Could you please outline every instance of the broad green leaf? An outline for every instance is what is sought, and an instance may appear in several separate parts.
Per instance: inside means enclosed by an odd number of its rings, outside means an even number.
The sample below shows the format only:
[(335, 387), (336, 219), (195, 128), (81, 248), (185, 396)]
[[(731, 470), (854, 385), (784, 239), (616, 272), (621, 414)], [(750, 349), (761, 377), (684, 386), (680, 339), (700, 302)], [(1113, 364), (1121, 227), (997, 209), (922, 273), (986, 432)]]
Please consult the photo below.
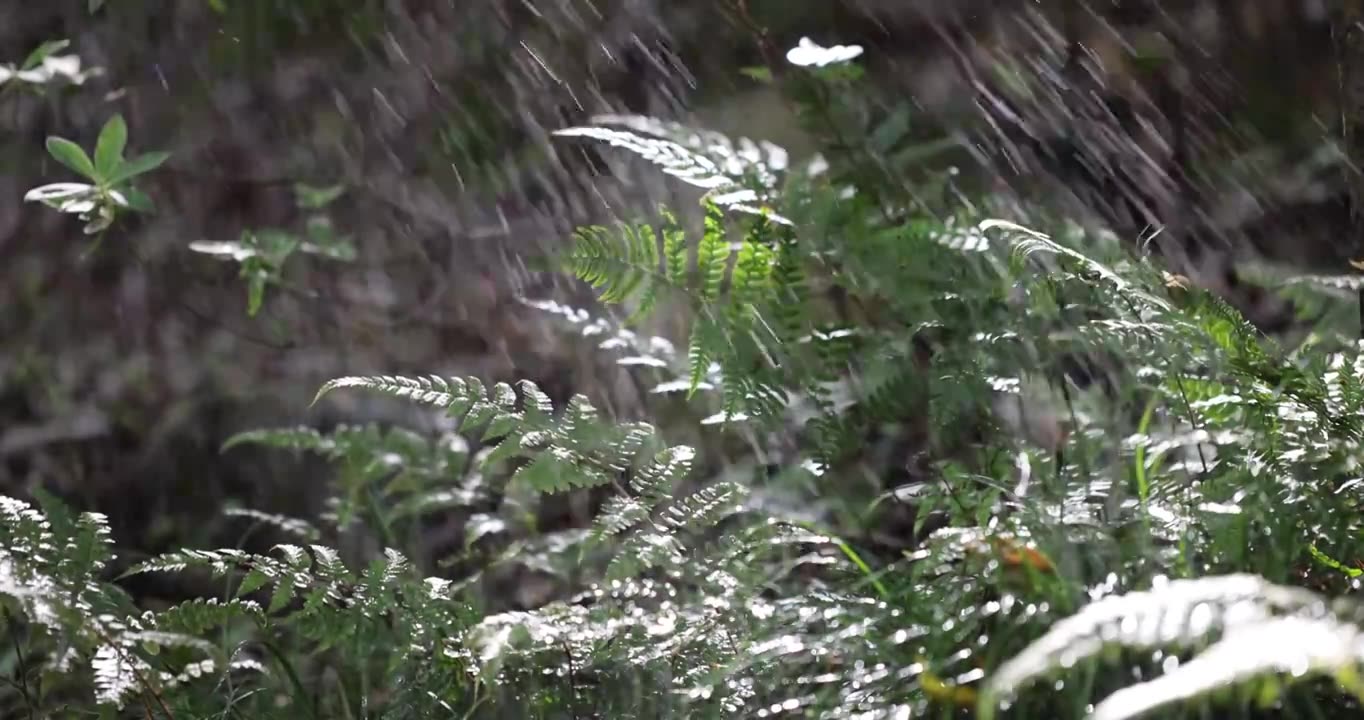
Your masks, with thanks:
[(30, 70), (37, 67), (49, 56), (65, 48), (70, 45), (70, 41), (65, 39), (44, 42), (27, 56), (20, 67), (21, 70)]
[(114, 185), (157, 168), (167, 160), (170, 154), (166, 152), (158, 151), (139, 156), (120, 165), (113, 174), (105, 179), (109, 184)]
[(772, 82), (773, 76), (770, 68), (763, 66), (742, 67), (738, 72), (752, 79), (765, 84)]
[(118, 191), (123, 195), (125, 200), (124, 204), (131, 209), (138, 212), (149, 213), (153, 212), (155, 208), (154, 204), (150, 197), (143, 192), (135, 188), (128, 187)]
[(880, 154), (888, 153), (900, 143), (902, 139), (908, 135), (910, 128), (910, 107), (906, 104), (902, 104), (872, 132), (869, 142), (874, 151)]
[(262, 305), (265, 288), (270, 279), (269, 273), (260, 267), (250, 268), (243, 266), (243, 273), (247, 278), (248, 308), (248, 316), (253, 317), (258, 313)]
[(127, 126), (121, 114), (116, 114), (106, 122), (99, 135), (95, 150), (94, 165), (97, 172), (101, 177), (109, 177), (113, 175), (122, 161), (127, 139)]
[(301, 183), (297, 183), (294, 188), (298, 207), (306, 209), (321, 209), (332, 202), (345, 192), (345, 185), (339, 185), (324, 187), (316, 187)]
[(60, 137), (51, 136), (47, 138), (46, 145), (48, 151), (52, 157), (67, 167), (89, 179), (96, 181), (100, 179), (95, 167), (83, 149), (75, 143)]

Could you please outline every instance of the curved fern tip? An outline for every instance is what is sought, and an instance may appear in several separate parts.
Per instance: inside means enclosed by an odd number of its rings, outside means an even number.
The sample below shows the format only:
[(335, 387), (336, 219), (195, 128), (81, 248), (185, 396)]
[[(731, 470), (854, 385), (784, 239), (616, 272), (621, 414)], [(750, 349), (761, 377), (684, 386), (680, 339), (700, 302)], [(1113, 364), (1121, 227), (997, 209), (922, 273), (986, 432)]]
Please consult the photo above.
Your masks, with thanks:
[(322, 398), (322, 397), (338, 387), (341, 387), (343, 383), (348, 378), (335, 378), (324, 383), (319, 389), (312, 400), (309, 405), (310, 409), (316, 405)]

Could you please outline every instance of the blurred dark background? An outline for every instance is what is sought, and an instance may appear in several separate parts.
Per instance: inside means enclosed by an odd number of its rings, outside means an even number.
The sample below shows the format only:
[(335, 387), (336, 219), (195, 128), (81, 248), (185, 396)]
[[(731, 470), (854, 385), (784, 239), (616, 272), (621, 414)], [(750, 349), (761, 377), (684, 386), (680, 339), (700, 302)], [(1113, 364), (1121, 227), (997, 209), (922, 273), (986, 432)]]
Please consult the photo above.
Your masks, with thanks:
[[(1352, 4), (1304, 0), (1174, 2), (927, 0), (757, 1), (587, 0), (152, 0), (130, 3), (6, 3), (0, 6), (0, 63), (16, 63), (44, 41), (68, 38), (84, 69), (101, 69), (78, 86), (25, 89), (6, 84), (0, 106), (0, 492), (24, 496), (38, 486), (110, 516), (116, 541), (141, 553), (231, 541), (241, 528), (218, 512), (227, 503), (304, 516), (317, 509), (328, 468), (261, 451), (218, 452), (226, 437), (251, 427), (365, 421), (417, 422), (403, 406), (347, 396), (308, 408), (318, 384), (342, 374), (474, 374), (489, 380), (534, 379), (558, 401), (580, 391), (619, 415), (659, 413), (619, 369), (516, 298), (554, 297), (585, 304), (591, 296), (559, 278), (530, 271), (526, 262), (555, 248), (577, 224), (635, 216), (663, 202), (692, 209), (696, 192), (615, 155), (551, 137), (550, 132), (605, 112), (641, 113), (783, 143), (799, 154), (814, 150), (776, 93), (739, 69), (776, 62), (804, 35), (826, 44), (859, 44), (887, 108), (908, 107), (916, 134), (960, 138), (955, 161), (979, 190), (1050, 202), (1134, 239), (1159, 218), (1202, 263), (1253, 258), (1339, 272), (1354, 253), (1347, 206), (1336, 201), (1352, 182), (1338, 161), (1326, 172), (1300, 166), (1352, 124)], [(127, 118), (132, 149), (171, 151), (171, 160), (141, 184), (158, 205), (155, 215), (123, 218), (93, 252), (75, 219), (20, 200), (30, 187), (71, 178), (43, 149), (44, 137), (57, 134), (88, 146), (114, 112)], [(346, 188), (325, 214), (359, 249), (353, 264), (296, 257), (256, 317), (248, 317), (237, 266), (189, 250), (190, 242), (236, 240), (244, 230), (303, 227), (292, 187), (297, 183)], [(1214, 271), (1206, 280), (1231, 296), (1248, 292)], [(1307, 179), (1286, 189), (1291, 169)], [(1235, 297), (1248, 308), (1262, 297)]]

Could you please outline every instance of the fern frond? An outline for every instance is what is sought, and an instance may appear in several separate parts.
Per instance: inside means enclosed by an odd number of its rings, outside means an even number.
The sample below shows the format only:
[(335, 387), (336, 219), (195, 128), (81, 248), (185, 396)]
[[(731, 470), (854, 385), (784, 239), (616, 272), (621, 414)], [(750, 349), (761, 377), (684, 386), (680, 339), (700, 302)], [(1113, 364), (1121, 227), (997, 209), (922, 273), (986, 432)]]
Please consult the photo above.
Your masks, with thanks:
[(669, 285), (674, 279), (667, 276), (659, 265), (659, 249), (653, 228), (647, 224), (632, 225), (621, 223), (613, 230), (600, 226), (579, 227), (575, 232), (573, 245), (567, 257), (567, 267), (574, 276), (601, 291), (600, 298), (604, 303), (622, 303), (634, 297), (642, 288), (646, 300), (640, 313), (648, 312), (657, 301), (659, 287)]
[(104, 644), (97, 649), (92, 659), (91, 665), (96, 692), (95, 699), (98, 704), (122, 707), (130, 696), (139, 693), (143, 688), (142, 678), (155, 673), (149, 664), (130, 650), (113, 644)]
[[(736, 141), (716, 132), (685, 127), (679, 124), (642, 116), (616, 115), (598, 115), (589, 119), (593, 126), (568, 128), (553, 133), (560, 136), (592, 138), (629, 151), (654, 164), (665, 172), (693, 185), (709, 189), (740, 188), (752, 183), (755, 188), (774, 189), (778, 181), (778, 173), (785, 171), (788, 163), (786, 150), (768, 141), (755, 142), (745, 137)], [(608, 126), (624, 127), (628, 130), (615, 130)]]
[(775, 288), (772, 275), (775, 257), (774, 251), (762, 242), (763, 234), (758, 230), (754, 230), (745, 240), (739, 251), (731, 279), (731, 297), (730, 306), (742, 312), (752, 312), (753, 306), (768, 298)]
[(648, 137), (637, 133), (601, 127), (575, 127), (554, 131), (554, 135), (565, 137), (583, 137), (602, 141), (611, 146), (629, 151), (656, 166), (665, 173), (694, 186), (709, 189), (732, 186), (735, 182), (714, 161), (677, 143), (659, 138)]
[(658, 453), (651, 464), (640, 470), (630, 483), (631, 490), (640, 496), (655, 503), (671, 496), (680, 481), (690, 472), (695, 455), (694, 451), (686, 446), (674, 446)]
[(264, 622), (265, 616), (259, 604), (251, 600), (233, 599), (224, 602), (214, 598), (197, 598), (177, 604), (155, 615), (155, 626), (158, 630), (193, 635), (202, 635), (212, 628), (220, 627), (241, 619), (245, 619), (257, 624)]
[(706, 209), (705, 228), (697, 253), (697, 270), (699, 277), (697, 293), (702, 303), (708, 303), (718, 298), (726, 274), (730, 253), (730, 249), (722, 217), (717, 206), (709, 204)]
[(278, 514), (267, 513), (249, 508), (226, 508), (223, 513), (225, 517), (242, 517), (254, 520), (261, 524), (268, 525), (288, 534), (295, 535), (305, 540), (314, 541), (320, 537), (320, 531), (310, 523), (301, 519)]
[(638, 498), (622, 495), (616, 495), (607, 500), (595, 522), (596, 533), (598, 537), (619, 535), (643, 522), (649, 515), (652, 505)]
[(709, 315), (703, 315), (694, 319), (688, 346), (688, 392), (689, 396), (697, 390), (711, 370), (714, 356), (725, 340), (723, 330)]
[(335, 449), (335, 442), (314, 428), (303, 426), (294, 428), (256, 429), (235, 434), (222, 444), (221, 451), (226, 451), (242, 445), (251, 444), (283, 449), (302, 450), (324, 453), (328, 453)]
[(551, 447), (546, 451), (538, 454), (533, 460), (516, 471), (511, 479), (538, 492), (561, 492), (576, 488), (584, 488), (604, 485), (610, 482), (610, 477), (597, 469), (585, 466), (582, 456), (564, 447)]
[(680, 566), (685, 560), (682, 547), (673, 533), (659, 530), (646, 530), (631, 535), (617, 552), (607, 567), (606, 576), (607, 580), (614, 581), (622, 580), (639, 574), (648, 569), (662, 565), (670, 568)]
[[(1243, 632), (1257, 641), (1261, 650), (1256, 661), (1235, 663), (1232, 675), (1238, 677), (1250, 666), (1262, 672), (1278, 667), (1279, 659), (1297, 652), (1310, 654), (1316, 651), (1298, 642), (1266, 644), (1262, 631), (1278, 633), (1287, 626), (1271, 622), (1279, 612), (1300, 617), (1321, 606), (1322, 601), (1310, 591), (1276, 585), (1252, 575), (1229, 575), (1166, 582), (1150, 590), (1109, 597), (1091, 603), (1072, 616), (1055, 624), (1047, 633), (1004, 664), (989, 678), (978, 709), (983, 718), (992, 718), (999, 700), (1011, 697), (1037, 677), (1059, 669), (1071, 667), (1112, 647), (1140, 649), (1193, 645), (1221, 629), (1224, 641), (1245, 650), (1248, 641), (1234, 639)], [(1225, 675), (1208, 672), (1201, 683), (1184, 685), (1180, 692), (1190, 695), (1217, 687)], [(1116, 711), (1122, 705), (1108, 706), (1112, 717), (1128, 717)], [(1182, 676), (1184, 681), (1200, 677), (1198, 672)], [(1309, 640), (1320, 636), (1315, 631), (1300, 637)], [(1173, 683), (1158, 688), (1169, 690)]]
[(1014, 253), (1025, 256), (1040, 252), (1046, 252), (1063, 256), (1072, 259), (1100, 278), (1108, 282), (1117, 290), (1162, 311), (1169, 311), (1173, 308), (1164, 300), (1134, 285), (1103, 264), (1083, 254), (1056, 242), (1048, 235), (1005, 220), (995, 219), (987, 219), (978, 224), (977, 229), (984, 233), (994, 229), (1001, 229), (1009, 233), (1014, 243)]
[(663, 514), (663, 522), (674, 531), (682, 530), (695, 531), (713, 526), (725, 517), (742, 508), (747, 492), (744, 487), (735, 483), (724, 481), (701, 489), (684, 498), (669, 505)]
[(1224, 688), (1276, 675), (1286, 676), (1297, 683), (1313, 676), (1335, 677), (1344, 688), (1360, 698), (1364, 698), (1364, 685), (1359, 682), (1357, 673), (1364, 664), (1364, 631), (1357, 625), (1326, 617), (1280, 617), (1240, 624), (1188, 662), (1182, 663), (1160, 677), (1131, 685), (1116, 691), (1095, 706), (1092, 720), (1127, 720), (1163, 707), (1188, 701)]
[(459, 392), (465, 389), (461, 386), (452, 387), (445, 379), (435, 376), (413, 378), (396, 376), (354, 376), (333, 379), (322, 386), (311, 403), (315, 405), (321, 398), (334, 390), (344, 388), (365, 388), (426, 404), (442, 407), (449, 407), (461, 397)]
[(675, 215), (665, 208), (661, 210), (663, 218), (664, 262), (666, 276), (671, 282), (680, 284), (685, 281), (688, 273), (689, 263), (689, 248), (684, 231)]

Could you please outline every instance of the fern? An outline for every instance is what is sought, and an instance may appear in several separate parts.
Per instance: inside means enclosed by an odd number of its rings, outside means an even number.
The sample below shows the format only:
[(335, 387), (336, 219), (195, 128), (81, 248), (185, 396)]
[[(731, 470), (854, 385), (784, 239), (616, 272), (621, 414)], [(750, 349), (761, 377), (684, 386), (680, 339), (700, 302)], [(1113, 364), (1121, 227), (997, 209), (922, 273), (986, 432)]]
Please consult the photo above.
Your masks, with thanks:
[(320, 532), (311, 523), (300, 519), (277, 514), (263, 512), (247, 508), (229, 508), (224, 511), (224, 515), (230, 517), (242, 517), (251, 519), (261, 524), (274, 527), (285, 533), (294, 535), (305, 541), (315, 541), (320, 538)]
[[(601, 300), (610, 303), (639, 297), (636, 317), (652, 311), (661, 297), (670, 294), (684, 298), (691, 307), (692, 327), (687, 344), (688, 390), (690, 394), (703, 387), (714, 363), (719, 365), (724, 408), (728, 415), (749, 414), (770, 418), (783, 403), (782, 377), (763, 377), (754, 367), (780, 368), (780, 338), (767, 318), (771, 314), (792, 311), (784, 308), (783, 288), (775, 277), (778, 269), (774, 251), (770, 247), (772, 228), (765, 220), (755, 222), (734, 255), (720, 206), (707, 202), (704, 229), (695, 251), (695, 272), (689, 271), (691, 250), (672, 216), (665, 214), (664, 246), (660, 264), (656, 235), (647, 226), (625, 227), (614, 235), (594, 226), (580, 230), (567, 261), (570, 272), (601, 290)], [(789, 276), (794, 270), (785, 266), (780, 269)]]
[(1096, 706), (1092, 717), (1114, 720), (1129, 718), (1172, 703), (1186, 701), (1236, 683), (1243, 683), (1281, 673), (1297, 678), (1316, 673), (1332, 674), (1349, 690), (1359, 695), (1364, 691), (1355, 678), (1363, 656), (1360, 652), (1360, 626), (1324, 610), (1325, 603), (1309, 591), (1275, 585), (1248, 574), (1170, 581), (1147, 591), (1106, 598), (1092, 603), (1077, 614), (1056, 624), (1041, 638), (998, 669), (990, 679), (978, 710), (984, 718), (992, 717), (999, 700), (1010, 697), (1039, 675), (1073, 666), (1109, 648), (1147, 649), (1191, 647), (1205, 642), (1215, 633), (1220, 635), (1189, 662), (1179, 664), (1162, 676), (1118, 691)]
[[(702, 490), (666, 506), (669, 519), (658, 525), (648, 518), (674, 496), (691, 467), (694, 451), (683, 445), (660, 450), (647, 465), (639, 463), (640, 455), (657, 443), (655, 428), (643, 423), (611, 424), (600, 419), (596, 410), (583, 396), (575, 396), (556, 418), (550, 400), (532, 383), (523, 380), (520, 405), (509, 384), (494, 386), (491, 401), (483, 399), (482, 384), (475, 378), (445, 380), (434, 378), (413, 379), (383, 376), (368, 378), (344, 378), (327, 383), (320, 395), (335, 387), (363, 387), (442, 407), (457, 414), (460, 409), (470, 408), (464, 426), (478, 413), (474, 426), (489, 425), (484, 436), (503, 439), (482, 461), (482, 467), (489, 470), (505, 459), (524, 458), (510, 480), (536, 492), (553, 492), (604, 485), (629, 473), (632, 498), (619, 499), (598, 518), (596, 537), (618, 536), (634, 527), (612, 566), (611, 577), (618, 578), (641, 572), (661, 562), (678, 559), (683, 548), (676, 534), (708, 527), (734, 508), (741, 491), (737, 486), (725, 485)], [(206, 563), (220, 573), (231, 563), (251, 565), (251, 589), (286, 573), (276, 562), (221, 551), (209, 555), (192, 551), (162, 558), (140, 567), (161, 569)], [(281, 587), (307, 586), (311, 579), (303, 577)], [(271, 601), (272, 610), (284, 601)]]
[(520, 458), (527, 462), (515, 472), (514, 479), (539, 492), (605, 484), (611, 480), (611, 471), (631, 465), (638, 443), (612, 443), (613, 427), (597, 418), (595, 408), (582, 396), (574, 397), (559, 420), (554, 419), (552, 402), (532, 382), (522, 380), (520, 400), (510, 385), (498, 383), (487, 396), (478, 378), (409, 378), (378, 376), (342, 378), (328, 382), (319, 393), (319, 397), (338, 387), (362, 387), (436, 406), (456, 417), (464, 416), (463, 429), (469, 431), (484, 428), (483, 440), (500, 440), (493, 451), (483, 458), (482, 467), (487, 468), (505, 460)]
[(716, 205), (786, 223), (790, 221), (774, 212), (771, 205), (776, 190), (787, 167), (787, 151), (768, 141), (756, 142), (745, 138), (735, 141), (719, 133), (685, 127), (678, 124), (641, 116), (599, 115), (590, 119), (592, 125), (558, 130), (554, 134), (563, 137), (581, 137), (596, 140), (632, 153), (656, 166), (667, 174), (709, 191), (708, 197)]

